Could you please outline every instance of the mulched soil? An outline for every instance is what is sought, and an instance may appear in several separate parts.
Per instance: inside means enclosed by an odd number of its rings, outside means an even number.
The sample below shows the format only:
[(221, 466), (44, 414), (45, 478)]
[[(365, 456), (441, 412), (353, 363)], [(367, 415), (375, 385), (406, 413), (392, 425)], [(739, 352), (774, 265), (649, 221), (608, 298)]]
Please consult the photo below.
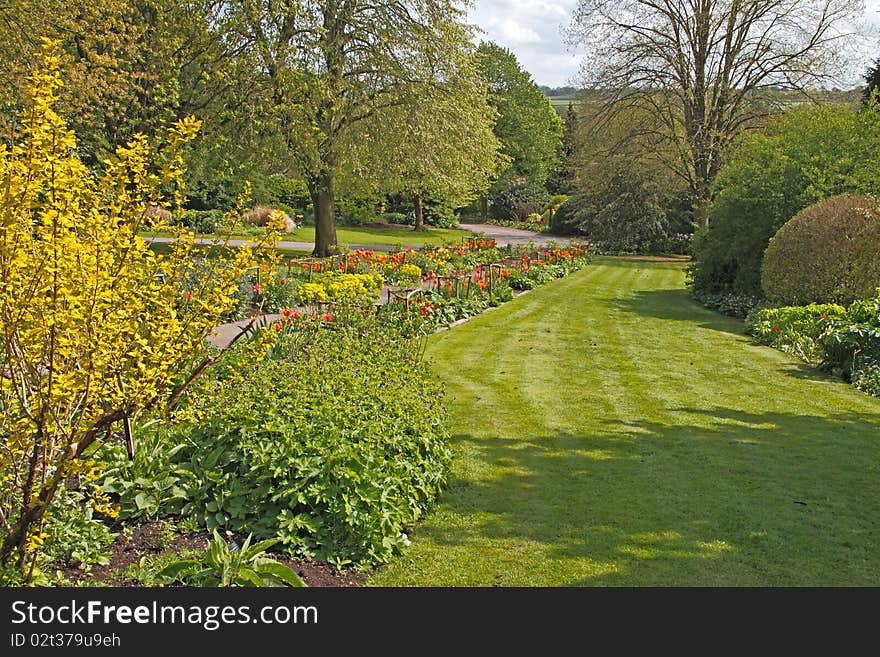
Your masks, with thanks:
[[(131, 565), (139, 562), (142, 557), (159, 555), (166, 552), (179, 553), (184, 550), (206, 550), (211, 536), (206, 532), (175, 533), (169, 542), (167, 526), (160, 521), (152, 521), (136, 527), (128, 539), (121, 532), (108, 549), (110, 562), (107, 566), (94, 565), (89, 572), (65, 564), (58, 568), (72, 585), (83, 583), (120, 587), (133, 587), (141, 584), (123, 579), (120, 575)], [(340, 571), (330, 564), (314, 561), (308, 558), (302, 560), (289, 558), (273, 553), (274, 558), (292, 568), (309, 587), (356, 587), (362, 585), (370, 573), (346, 569)], [(235, 537), (239, 544), (244, 540), (240, 537)]]

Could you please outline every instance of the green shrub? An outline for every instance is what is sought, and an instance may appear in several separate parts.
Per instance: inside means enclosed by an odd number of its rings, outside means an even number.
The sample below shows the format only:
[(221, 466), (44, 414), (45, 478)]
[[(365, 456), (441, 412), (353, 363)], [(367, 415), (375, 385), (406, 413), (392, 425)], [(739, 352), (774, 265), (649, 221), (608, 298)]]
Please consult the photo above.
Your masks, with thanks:
[(800, 210), (820, 200), (842, 193), (870, 193), (880, 188), (880, 109), (874, 102), (858, 112), (845, 105), (802, 106), (789, 110), (774, 121), (764, 134), (750, 134), (742, 139), (718, 176), (713, 204), (710, 210), (710, 229), (695, 240), (692, 249), (694, 260), (690, 273), (690, 284), (693, 290), (711, 294), (736, 293), (757, 296), (761, 294), (761, 268), (763, 256), (770, 238)]
[(772, 239), (765, 253), (762, 268), (762, 285), (767, 298), (774, 303), (796, 305), (814, 302), (847, 304), (872, 295), (880, 283), (880, 214), (877, 200), (865, 197), (842, 195), (827, 199), (804, 209), (782, 227)]
[(93, 564), (105, 565), (110, 563), (106, 552), (116, 535), (104, 521), (94, 515), (94, 506), (89, 497), (81, 490), (62, 487), (56, 495), (48, 512), (44, 532), (52, 539), (45, 547), (45, 558), (59, 560), (86, 570)]
[(852, 303), (842, 318), (831, 319), (827, 329), (821, 337), (821, 345), (825, 352), (822, 364), (824, 368), (842, 376), (848, 380), (853, 380), (854, 375), (861, 365), (880, 359), (880, 298), (876, 297)]
[(212, 234), (222, 227), (224, 222), (224, 213), (220, 210), (183, 210), (175, 219), (175, 224), (192, 230), (197, 233), (208, 234)]
[(490, 214), (494, 219), (508, 221), (523, 221), (532, 213), (540, 213), (550, 201), (550, 195), (543, 186), (523, 180), (518, 180), (510, 185), (510, 187), (499, 192), (492, 197), (491, 202)]
[(577, 215), (577, 205), (573, 200), (569, 199), (562, 203), (553, 215), (550, 224), (550, 232), (557, 235), (575, 235), (580, 233), (579, 222)]
[(423, 215), (425, 223), (434, 227), (448, 229), (457, 227), (459, 222), (454, 209), (446, 205), (438, 204), (426, 205)]
[(386, 212), (382, 217), (386, 223), (401, 225), (414, 225), (415, 220), (413, 216), (407, 214), (402, 212)]
[(381, 221), (382, 217), (377, 212), (377, 204), (374, 199), (354, 198), (347, 198), (343, 197), (336, 200), (335, 206), (337, 222), (341, 225), (361, 225)]
[(766, 305), (765, 300), (759, 297), (743, 294), (733, 293), (713, 294), (694, 289), (692, 293), (696, 301), (708, 308), (729, 316), (745, 318), (750, 314)]
[(659, 193), (654, 182), (636, 164), (609, 163), (602, 174), (591, 180), (589, 185), (582, 185), (574, 196), (561, 205), (551, 220), (551, 232), (558, 234), (587, 234), (600, 251), (611, 253), (656, 253), (662, 251), (668, 237), (669, 227)]
[(657, 253), (668, 232), (668, 224), (665, 213), (649, 183), (637, 168), (620, 167), (593, 189), (579, 194), (572, 199), (576, 206), (576, 215), (580, 231), (589, 236), (599, 250), (615, 253)]
[(880, 357), (863, 354), (860, 353), (855, 360), (851, 380), (852, 384), (857, 388), (870, 395), (880, 397)]
[(282, 335), (270, 361), (254, 365), (246, 361), (224, 369), (228, 377), (205, 385), (189, 410), (199, 420), (179, 427), (181, 443), (190, 443), (179, 455), (202, 484), (192, 491), (185, 512), (196, 515), (209, 527), (255, 534), (258, 539), (279, 538), (288, 551), (341, 563), (365, 565), (387, 561), (406, 541), (405, 530), (416, 522), (444, 484), (450, 458), (439, 386), (419, 360), (419, 344), (402, 338), (392, 327), (381, 327), (358, 310), (343, 323), (335, 318), (322, 329), (304, 329)]
[(507, 221), (488, 218), (487, 223), (491, 225), (496, 225), (509, 227), (536, 232), (549, 232), (549, 226), (544, 222), (544, 218), (540, 215), (532, 214), (523, 221)]
[(765, 308), (754, 313), (747, 321), (747, 328), (758, 342), (796, 355), (806, 362), (817, 364), (824, 358), (825, 352), (821, 343), (822, 336), (829, 326), (829, 321), (843, 317), (846, 311), (843, 306), (831, 304), (812, 304), (807, 306), (772, 308)]
[(880, 296), (855, 302), (845, 309), (839, 305), (831, 304), (763, 309), (755, 313), (748, 321), (749, 330), (757, 341), (796, 355), (805, 361), (819, 366), (851, 382), (861, 390), (874, 395), (880, 394), (880, 303)]
[[(198, 177), (189, 181), (186, 187), (186, 207), (195, 210), (205, 211), (210, 210), (219, 210), (223, 212), (230, 210), (235, 207), (238, 197), (238, 192), (242, 187), (243, 180), (236, 176), (217, 176), (213, 174), (206, 177)], [(191, 171), (191, 176), (195, 171)]]

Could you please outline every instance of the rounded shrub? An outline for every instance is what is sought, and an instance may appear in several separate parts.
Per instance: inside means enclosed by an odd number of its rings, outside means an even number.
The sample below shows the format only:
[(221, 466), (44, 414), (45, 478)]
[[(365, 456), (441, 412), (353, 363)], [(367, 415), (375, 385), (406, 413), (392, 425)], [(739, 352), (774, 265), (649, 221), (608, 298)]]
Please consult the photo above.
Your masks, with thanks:
[(762, 266), (762, 287), (769, 301), (783, 305), (804, 305), (810, 303), (831, 303), (846, 304), (875, 295), (880, 282), (880, 212), (875, 198), (843, 194), (806, 207), (780, 228), (767, 247)]
[(557, 235), (573, 235), (579, 233), (579, 221), (577, 215), (577, 207), (574, 199), (569, 199), (560, 205), (556, 211), (552, 216), (550, 226), (550, 232)]

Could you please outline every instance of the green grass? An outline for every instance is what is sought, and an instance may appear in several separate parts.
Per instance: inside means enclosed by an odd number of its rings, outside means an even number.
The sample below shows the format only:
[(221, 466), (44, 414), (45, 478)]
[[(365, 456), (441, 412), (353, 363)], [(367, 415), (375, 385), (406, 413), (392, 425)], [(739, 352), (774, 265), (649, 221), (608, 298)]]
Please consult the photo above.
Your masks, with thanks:
[(659, 585), (876, 585), (880, 579), (880, 401), (807, 368), (783, 353), (752, 344), (742, 333), (742, 324), (696, 306), (684, 291), (682, 265), (603, 258), (588, 269), (543, 287), (430, 340), (429, 354), (439, 375), (447, 382), (456, 457), (448, 488), (431, 514), (413, 531), (408, 551), (370, 579), (370, 585), (502, 586)]
[[(474, 235), (460, 229), (451, 229), (429, 228), (423, 232), (417, 232), (408, 227), (381, 228), (377, 227), (337, 227), (337, 243), (343, 247), (351, 245), (408, 245), (419, 246), (461, 242), (462, 238)], [(290, 233), (282, 235), (282, 241), (301, 242), (314, 242), (314, 227), (301, 227)], [(171, 232), (143, 232), (142, 236), (174, 236)], [(252, 238), (252, 234), (231, 235), (235, 238)], [(213, 238), (218, 236), (210, 235), (202, 235), (201, 237)]]
[[(421, 246), (426, 245), (438, 245), (446, 243), (460, 243), (463, 237), (473, 237), (472, 233), (457, 229), (450, 229), (430, 228), (422, 232), (417, 232), (408, 227), (380, 228), (368, 227), (337, 227), (337, 241), (340, 246), (355, 244), (377, 244), (392, 245), (396, 244)], [(304, 227), (284, 236), (284, 240), (295, 241), (314, 241), (314, 227)]]

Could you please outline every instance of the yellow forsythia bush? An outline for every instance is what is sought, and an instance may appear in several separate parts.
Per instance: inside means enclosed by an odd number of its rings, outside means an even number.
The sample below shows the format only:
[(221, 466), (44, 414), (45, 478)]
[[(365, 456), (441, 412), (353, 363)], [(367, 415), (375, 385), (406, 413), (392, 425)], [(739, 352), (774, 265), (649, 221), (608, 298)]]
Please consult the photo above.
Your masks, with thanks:
[(180, 151), (198, 132), (200, 123), (191, 116), (168, 127), (155, 148), (144, 135), (137, 135), (104, 164), (104, 173), (95, 177), (75, 156), (76, 137), (53, 108), (59, 86), (57, 44), (45, 40), (41, 51), (42, 67), (29, 78), (29, 106), (22, 115), (22, 128), (12, 146), (0, 145), (0, 479), (0, 566), (16, 562), (22, 575), (31, 573), (44, 532), (45, 514), (56, 491), (71, 477), (92, 467), (87, 457), (99, 442), (119, 431), (123, 422), (139, 411), (161, 407), (179, 395), (214, 359), (200, 353), (220, 314), (232, 308), (237, 278), (256, 264), (254, 248), (225, 249), (196, 289), (185, 293), (181, 285), (191, 271), (195, 242), (191, 234), (182, 235), (166, 256), (155, 254), (136, 232), (150, 214), (153, 225), (159, 218), (149, 208), (168, 204), (159, 189), (176, 188), (186, 168)]

